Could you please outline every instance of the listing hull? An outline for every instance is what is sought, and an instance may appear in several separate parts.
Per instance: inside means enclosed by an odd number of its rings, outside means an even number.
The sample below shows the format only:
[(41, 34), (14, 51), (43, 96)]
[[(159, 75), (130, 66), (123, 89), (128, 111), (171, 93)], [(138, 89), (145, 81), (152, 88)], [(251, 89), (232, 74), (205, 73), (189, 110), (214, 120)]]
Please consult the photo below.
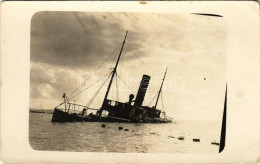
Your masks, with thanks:
[(54, 122), (112, 122), (131, 123), (171, 123), (172, 121), (172, 120), (164, 118), (151, 118), (138, 119), (136, 118), (130, 119), (118, 118), (120, 117), (107, 116), (99, 118), (99, 116), (95, 114), (90, 114), (87, 116), (83, 116), (79, 114), (73, 113), (69, 113), (58, 109), (54, 109), (53, 116), (51, 121)]

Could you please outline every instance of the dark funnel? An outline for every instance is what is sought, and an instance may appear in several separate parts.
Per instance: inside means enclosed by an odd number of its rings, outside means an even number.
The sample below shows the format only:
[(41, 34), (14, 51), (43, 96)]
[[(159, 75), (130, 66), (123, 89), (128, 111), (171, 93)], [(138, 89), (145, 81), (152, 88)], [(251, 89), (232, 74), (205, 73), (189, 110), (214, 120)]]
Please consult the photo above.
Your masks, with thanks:
[(147, 75), (143, 75), (139, 88), (135, 101), (135, 104), (133, 105), (138, 106), (142, 106), (142, 104), (144, 100), (145, 95), (149, 84), (150, 78), (151, 77)]

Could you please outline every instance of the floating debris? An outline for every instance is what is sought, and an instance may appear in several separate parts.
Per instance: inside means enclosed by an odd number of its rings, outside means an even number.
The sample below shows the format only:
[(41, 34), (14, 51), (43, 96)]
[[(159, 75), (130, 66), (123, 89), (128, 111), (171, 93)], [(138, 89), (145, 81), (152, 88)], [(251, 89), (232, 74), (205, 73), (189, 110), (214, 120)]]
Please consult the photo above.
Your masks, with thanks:
[(124, 129), (124, 131), (129, 131), (129, 129)]
[(196, 138), (192, 140), (194, 141), (192, 142), (200, 142), (200, 139)]
[(185, 137), (181, 136), (177, 138), (180, 140), (184, 140), (184, 138)]
[(118, 130), (122, 130), (124, 128), (122, 127), (118, 127)]
[(103, 127), (101, 128), (105, 128), (105, 124), (100, 125)]
[(157, 133), (153, 132), (149, 134), (156, 135), (160, 135)]
[(211, 142), (211, 144), (215, 145), (219, 145), (219, 143), (215, 142)]

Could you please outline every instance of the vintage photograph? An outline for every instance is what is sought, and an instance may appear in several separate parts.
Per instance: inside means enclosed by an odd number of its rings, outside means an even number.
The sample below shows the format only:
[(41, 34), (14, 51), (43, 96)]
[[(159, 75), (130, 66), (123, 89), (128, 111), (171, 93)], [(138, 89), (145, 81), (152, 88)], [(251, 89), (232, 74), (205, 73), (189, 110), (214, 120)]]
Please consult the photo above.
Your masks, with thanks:
[(42, 11), (34, 14), (31, 20), (30, 49), (30, 86), (29, 127), (29, 141), (32, 148), (38, 150), (78, 152), (103, 152), (136, 153), (219, 153), (220, 142), (227, 83), (227, 30), (226, 23), (221, 15), (194, 13), (187, 14), (136, 12), (104, 12)]

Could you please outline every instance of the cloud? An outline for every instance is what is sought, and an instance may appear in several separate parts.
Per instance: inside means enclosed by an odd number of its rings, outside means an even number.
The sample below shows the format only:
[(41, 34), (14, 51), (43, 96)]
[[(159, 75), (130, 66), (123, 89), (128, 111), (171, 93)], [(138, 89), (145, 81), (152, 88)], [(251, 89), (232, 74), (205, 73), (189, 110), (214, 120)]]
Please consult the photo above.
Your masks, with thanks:
[[(119, 22), (110, 21), (112, 16), (108, 14), (90, 14), (74, 12), (39, 12), (34, 15), (31, 22), (31, 61), (36, 62), (47, 63), (51, 65), (76, 68), (91, 67), (99, 64), (117, 48), (121, 46), (125, 33), (127, 29), (122, 27)], [(144, 35), (137, 31), (131, 31), (131, 34), (127, 40), (129, 46), (134, 48), (137, 51), (142, 49), (143, 44), (140, 38)]]
[(66, 91), (71, 91), (77, 87), (78, 83), (78, 78), (80, 75), (76, 72), (72, 70), (56, 67), (51, 67), (51, 66), (47, 64), (31, 63), (30, 78), (30, 94), (32, 98), (48, 98), (50, 99), (57, 98), (61, 97), (62, 93)]
[[(151, 79), (149, 89), (153, 89), (153, 93), (147, 95), (145, 103), (149, 103), (158, 89), (166, 67), (168, 67), (168, 73), (165, 82), (164, 99), (164, 105), (174, 115), (179, 113), (178, 117), (186, 117), (201, 118), (198, 114), (204, 112), (205, 116), (200, 116), (205, 118), (210, 115), (203, 111), (206, 107), (213, 115), (222, 105), (226, 79), (226, 45), (227, 41), (226, 26), (222, 18), (209, 17), (194, 15), (188, 15), (153, 13), (106, 13), (76, 12), (58, 12), (39, 12), (33, 16), (31, 24), (31, 94), (30, 104), (33, 107), (52, 108), (60, 103), (62, 94), (65, 92), (69, 95), (78, 85), (79, 81), (82, 76), (89, 72), (86, 77), (95, 72), (95, 78), (91, 80), (91, 84), (97, 78), (102, 77), (108, 73), (114, 65), (122, 44), (126, 31), (129, 31), (122, 57), (119, 64), (118, 73), (125, 82), (130, 84), (135, 93), (143, 74), (151, 75)], [(95, 86), (96, 88), (87, 91), (87, 95), (77, 97), (76, 101), (79, 100), (86, 104), (95, 93), (99, 86)], [(120, 91), (120, 100), (127, 101), (130, 90)], [(100, 103), (103, 99), (104, 91), (102, 90), (96, 102), (94, 102), (96, 108), (100, 107)], [(114, 99), (116, 92), (115, 88), (116, 84), (114, 81), (109, 98)], [(175, 88), (176, 84), (179, 87), (178, 92), (173, 92), (165, 89), (168, 88)], [(107, 59), (99, 71), (94, 71)], [(122, 81), (118, 86), (127, 88)], [(185, 93), (182, 88), (183, 80), (185, 83)], [(188, 117), (181, 110), (191, 113)], [(175, 78), (175, 72), (178, 72), (176, 80)], [(212, 103), (217, 104), (212, 107)], [(205, 82), (204, 77), (208, 78)]]

